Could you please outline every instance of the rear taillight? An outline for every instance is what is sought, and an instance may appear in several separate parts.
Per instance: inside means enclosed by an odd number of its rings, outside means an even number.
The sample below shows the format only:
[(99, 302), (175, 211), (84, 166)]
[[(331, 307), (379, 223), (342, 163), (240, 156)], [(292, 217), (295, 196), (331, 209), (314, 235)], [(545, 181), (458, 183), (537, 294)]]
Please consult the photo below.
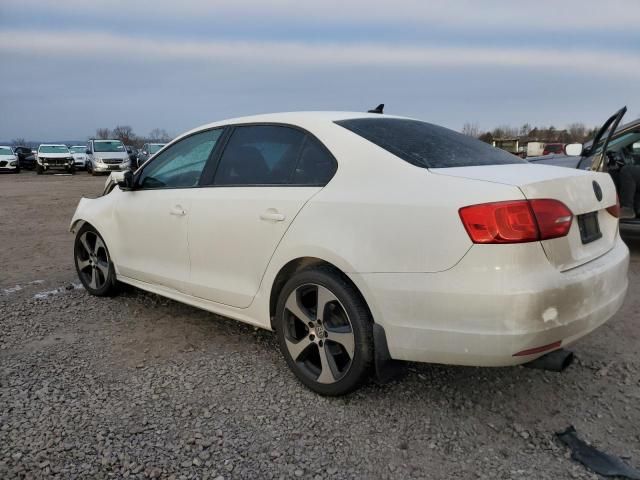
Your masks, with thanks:
[(530, 242), (560, 237), (567, 235), (572, 224), (573, 214), (563, 203), (556, 200), (546, 199), (522, 200), (489, 203), (464, 207), (459, 210), (460, 217), (473, 243), (517, 243)]
[(616, 200), (616, 204), (608, 207), (606, 208), (607, 212), (616, 218), (619, 218), (620, 212), (620, 208), (619, 197), (617, 197)]

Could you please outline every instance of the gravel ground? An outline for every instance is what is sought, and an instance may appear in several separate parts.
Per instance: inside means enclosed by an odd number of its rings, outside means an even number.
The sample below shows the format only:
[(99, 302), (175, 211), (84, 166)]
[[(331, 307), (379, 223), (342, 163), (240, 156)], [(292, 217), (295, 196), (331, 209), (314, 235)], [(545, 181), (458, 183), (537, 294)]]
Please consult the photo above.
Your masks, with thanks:
[(519, 367), (488, 369), (411, 364), (405, 377), (383, 386), (372, 383), (346, 398), (321, 398), (298, 384), (278, 352), (275, 335), (132, 288), (112, 300), (91, 297), (78, 286), (72, 264), (72, 237), (66, 230), (79, 196), (99, 193), (105, 178), (42, 176), (25, 173), (0, 179), (0, 478), (225, 478), (472, 478), (599, 478), (571, 460), (567, 450), (554, 442), (553, 433), (573, 424), (584, 439), (640, 468), (640, 241), (632, 239), (631, 288), (624, 307), (613, 320), (574, 347), (578, 361), (562, 375)]

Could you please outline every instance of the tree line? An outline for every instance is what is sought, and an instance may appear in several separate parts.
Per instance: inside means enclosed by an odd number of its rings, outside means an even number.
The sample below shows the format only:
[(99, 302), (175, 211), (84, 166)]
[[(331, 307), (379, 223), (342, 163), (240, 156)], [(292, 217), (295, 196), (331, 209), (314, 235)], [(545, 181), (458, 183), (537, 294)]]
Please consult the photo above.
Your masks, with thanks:
[(116, 139), (120, 140), (126, 145), (130, 145), (139, 148), (145, 143), (149, 142), (166, 143), (170, 141), (171, 137), (165, 129), (155, 128), (146, 137), (142, 137), (135, 134), (132, 127), (127, 125), (119, 125), (112, 129), (106, 128), (97, 128), (95, 136), (96, 139)]
[(553, 126), (533, 126), (527, 122), (520, 127), (515, 127), (507, 125), (499, 126), (490, 131), (481, 131), (477, 124), (468, 122), (463, 125), (462, 133), (479, 139), (488, 143), (498, 139), (517, 138), (528, 141), (536, 141), (548, 143), (582, 143), (594, 137), (599, 127), (589, 128), (583, 123), (577, 122), (569, 125), (563, 129), (559, 129)]

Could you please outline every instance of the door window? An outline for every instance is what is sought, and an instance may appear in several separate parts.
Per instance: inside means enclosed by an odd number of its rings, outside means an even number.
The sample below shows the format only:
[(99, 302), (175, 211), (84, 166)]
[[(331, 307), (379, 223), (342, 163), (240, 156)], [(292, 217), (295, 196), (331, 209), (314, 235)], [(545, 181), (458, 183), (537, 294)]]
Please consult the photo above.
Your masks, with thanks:
[(297, 185), (307, 185), (322, 186), (326, 185), (333, 176), (336, 170), (336, 162), (326, 149), (321, 143), (308, 135), (303, 147), (300, 158), (296, 167), (291, 183)]
[(267, 125), (241, 126), (235, 128), (221, 157), (214, 179), (214, 185), (269, 185), (288, 184), (295, 170), (306, 134), (299, 130), (283, 126)]
[(194, 187), (198, 185), (203, 170), (216, 144), (222, 133), (223, 129), (214, 129), (192, 135), (176, 143), (154, 158), (152, 162), (145, 167), (138, 181), (139, 186), (144, 189), (167, 188), (185, 188)]

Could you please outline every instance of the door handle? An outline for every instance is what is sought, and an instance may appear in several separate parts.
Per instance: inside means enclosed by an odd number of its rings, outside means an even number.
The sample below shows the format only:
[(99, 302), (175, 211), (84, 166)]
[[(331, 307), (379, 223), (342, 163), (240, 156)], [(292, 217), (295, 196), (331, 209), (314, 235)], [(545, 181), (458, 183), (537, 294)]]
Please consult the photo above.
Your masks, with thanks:
[(261, 214), (260, 217), (263, 220), (268, 221), (272, 221), (277, 222), (284, 221), (286, 217), (285, 216), (274, 209), (268, 209), (268, 210)]
[(186, 215), (186, 211), (179, 205), (177, 205), (169, 210), (170, 215), (179, 216), (184, 216)]

